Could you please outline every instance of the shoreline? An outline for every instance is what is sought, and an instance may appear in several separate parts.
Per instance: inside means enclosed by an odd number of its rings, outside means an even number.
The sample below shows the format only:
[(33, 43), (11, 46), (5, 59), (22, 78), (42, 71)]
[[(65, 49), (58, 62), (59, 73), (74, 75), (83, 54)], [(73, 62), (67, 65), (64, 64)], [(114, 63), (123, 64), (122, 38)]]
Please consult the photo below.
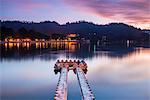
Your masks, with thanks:
[(43, 43), (56, 42), (80, 42), (80, 40), (50, 40), (46, 41), (0, 41), (0, 44), (11, 43)]

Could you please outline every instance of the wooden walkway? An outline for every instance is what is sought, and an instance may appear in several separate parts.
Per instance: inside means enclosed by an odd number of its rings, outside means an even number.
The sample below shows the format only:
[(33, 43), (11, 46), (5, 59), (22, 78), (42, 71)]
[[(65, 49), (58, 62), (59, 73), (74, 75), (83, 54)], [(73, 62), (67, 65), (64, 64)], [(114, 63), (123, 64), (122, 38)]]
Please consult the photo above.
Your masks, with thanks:
[(54, 68), (55, 68), (54, 71), (57, 72), (57, 71), (60, 72), (60, 75), (56, 89), (55, 96), (54, 95), (54, 100), (67, 100), (67, 84), (68, 72), (69, 70), (73, 70), (76, 73), (79, 84), (81, 90), (82, 98), (84, 100), (95, 100), (95, 98), (92, 92), (92, 90), (91, 90), (86, 77), (85, 78), (85, 74), (87, 71), (87, 64), (83, 61), (78, 61), (80, 60), (76, 61), (77, 60), (71, 61), (72, 60), (68, 61), (67, 60), (65, 61), (61, 60), (61, 61), (58, 60), (55, 65)]
[(94, 100), (94, 96), (91, 89), (90, 88), (90, 87), (86, 78), (84, 74), (84, 73), (81, 68), (77, 67), (79, 68), (76, 68), (76, 71), (78, 80), (80, 87), (82, 95), (83, 100)]
[(58, 83), (56, 89), (55, 93), (54, 100), (67, 100), (67, 83), (68, 69), (66, 68), (62, 68), (61, 71)]

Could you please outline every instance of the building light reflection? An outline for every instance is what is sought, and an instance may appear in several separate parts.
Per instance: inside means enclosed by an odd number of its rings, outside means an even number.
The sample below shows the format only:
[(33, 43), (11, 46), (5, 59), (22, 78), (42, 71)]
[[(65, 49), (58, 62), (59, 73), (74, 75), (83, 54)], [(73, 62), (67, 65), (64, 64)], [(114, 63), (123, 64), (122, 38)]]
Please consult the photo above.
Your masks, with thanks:
[(39, 44), (40, 43), (36, 42), (36, 49), (39, 48)]
[[(15, 48), (17, 50), (23, 50), (21, 49), (30, 50), (32, 48), (39, 49), (50, 48), (56, 50), (63, 50), (71, 52), (75, 52), (76, 48), (80, 48), (80, 46), (77, 42), (73, 42), (65, 41), (67, 42), (63, 41), (53, 41), (49, 42), (10, 42), (4, 43), (5, 48), (6, 52), (8, 49)], [(18, 39), (16, 39), (16, 41), (21, 41)]]
[(27, 50), (29, 50), (30, 44), (31, 43), (27, 43), (26, 46), (27, 46)]
[(3, 44), (5, 45), (5, 49), (7, 52), (8, 44), (8, 43)]
[(13, 46), (13, 43), (8, 43), (10, 50)]
[(17, 47), (19, 50), (20, 43), (17, 43)]

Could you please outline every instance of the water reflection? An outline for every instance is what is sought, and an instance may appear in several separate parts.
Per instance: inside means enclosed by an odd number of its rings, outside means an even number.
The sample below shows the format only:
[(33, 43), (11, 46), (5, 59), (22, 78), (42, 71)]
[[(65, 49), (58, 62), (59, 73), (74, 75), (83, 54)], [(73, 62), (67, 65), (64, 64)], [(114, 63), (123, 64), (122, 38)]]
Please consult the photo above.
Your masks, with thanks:
[(86, 44), (74, 42), (45, 42), (47, 43), (41, 42), (31, 43), (27, 42), (29, 43), (9, 43), (1, 44), (1, 53), (0, 60), (12, 60), (31, 59), (39, 58), (45, 60), (49, 60), (51, 59), (56, 60), (57, 58), (60, 54), (66, 57), (67, 58), (78, 58), (83, 59), (95, 57), (102, 56), (117, 57), (122, 58), (122, 57), (130, 55), (130, 54), (135, 52), (139, 52), (140, 50), (134, 47), (121, 46), (109, 45), (100, 46), (95, 44)]
[[(133, 47), (109, 45), (86, 44), (73, 42), (64, 42), (42, 43), (36, 42), (38, 43), (25, 43), (21, 44), (19, 43), (13, 44), (11, 43), (1, 44), (1, 49), (0, 64), (3, 66), (0, 66), (0, 72), (2, 80), (0, 83), (0, 88), (2, 91), (2, 99), (9, 100), (20, 100), (23, 98), (27, 100), (48, 100), (48, 99), (52, 100), (53, 98), (59, 75), (55, 75), (54, 70), (54, 65), (58, 59), (65, 59), (63, 60), (69, 59), (73, 60), (76, 59), (80, 59), (80, 60), (84, 59), (88, 66), (88, 72), (86, 75), (97, 100), (103, 99), (104, 100), (149, 100), (150, 96), (149, 97), (150, 89), (150, 60), (149, 62), (150, 54), (150, 49), (142, 47)], [(70, 70), (68, 79), (69, 85), (68, 96), (69, 100), (80, 100), (80, 92), (76, 77), (72, 70), (71, 72)]]
[(105, 100), (111, 100), (112, 98), (116, 100), (141, 100), (149, 100), (150, 96), (149, 94), (150, 92), (150, 63), (149, 59), (150, 57), (149, 52), (150, 54), (150, 49), (136, 49), (138, 50), (134, 52), (129, 54), (130, 55), (125, 56), (122, 58), (116, 58), (118, 57), (113, 58), (106, 56), (93, 57), (92, 59), (87, 59), (86, 61), (90, 67), (87, 75), (89, 80), (92, 85), (92, 88), (94, 88), (94, 91), (97, 98), (101, 98)]
[[(53, 54), (68, 53), (74, 53), (76, 50), (78, 46), (80, 48), (76, 42), (50, 42), (52, 43), (46, 42), (47, 43), (41, 42), (31, 43), (27, 42), (29, 43), (9, 43), (1, 44), (1, 54), (0, 59), (2, 60), (6, 59), (4, 60), (16, 60), (27, 59), (32, 58), (32, 59), (40, 57), (42, 59), (55, 59), (55, 55), (54, 57)], [(48, 56), (46, 55), (43, 54), (48, 54)], [(41, 56), (42, 54), (42, 58)]]

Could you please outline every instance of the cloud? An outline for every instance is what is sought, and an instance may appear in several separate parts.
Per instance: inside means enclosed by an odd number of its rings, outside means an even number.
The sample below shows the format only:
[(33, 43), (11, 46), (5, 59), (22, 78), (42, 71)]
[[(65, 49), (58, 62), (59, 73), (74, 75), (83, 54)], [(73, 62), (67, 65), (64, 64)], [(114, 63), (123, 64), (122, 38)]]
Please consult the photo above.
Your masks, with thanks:
[(148, 0), (64, 0), (65, 3), (70, 6), (74, 8), (85, 12), (89, 12), (97, 15), (103, 17), (110, 18), (115, 20), (119, 20), (121, 19), (126, 22), (128, 23), (135, 24), (141, 24), (150, 23), (150, 1)]
[(72, 21), (73, 19), (78, 20), (83, 20), (92, 21), (96, 23), (103, 23), (118, 22), (122, 22), (135, 26), (143, 28), (149, 28), (150, 30), (150, 24), (149, 26), (150, 20), (150, 0), (1, 0), (1, 7), (0, 12), (2, 13), (1, 18), (2, 19), (8, 19), (8, 20), (12, 19), (25, 20), (29, 20), (29, 19), (34, 21), (37, 20), (53, 20), (65, 23), (61, 20), (64, 15), (64, 19), (68, 21)]

